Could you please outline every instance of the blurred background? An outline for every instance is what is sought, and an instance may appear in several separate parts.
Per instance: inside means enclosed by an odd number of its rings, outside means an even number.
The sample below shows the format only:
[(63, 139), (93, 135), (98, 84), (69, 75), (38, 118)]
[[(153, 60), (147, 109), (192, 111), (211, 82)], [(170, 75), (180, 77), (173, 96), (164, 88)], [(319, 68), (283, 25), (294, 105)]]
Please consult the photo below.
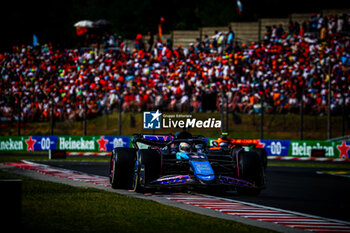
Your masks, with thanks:
[(235, 21), (254, 21), (259, 18), (274, 17), (288, 17), (289, 13), (318, 12), (323, 9), (329, 9), (350, 8), (350, 2), (341, 0), (325, 1), (310, 0), (306, 1), (300, 0), (289, 1), (269, 0), (254, 1), (250, 0), (240, 0), (243, 7), (241, 15), (237, 10), (237, 2), (233, 0), (222, 0), (218, 1), (208, 0), (170, 0), (166, 1), (158, 0), (145, 0), (141, 1), (135, 0), (124, 1), (120, 0), (71, 0), (55, 1), (34, 0), (30, 1), (2, 1), (1, 6), (0, 22), (1, 28), (0, 50), (8, 50), (14, 45), (31, 44), (34, 33), (42, 44), (50, 43), (59, 48), (74, 48), (79, 42), (73, 25), (77, 22), (84, 19), (94, 21), (105, 18), (111, 22), (110, 31), (129, 39), (135, 39), (137, 33), (145, 34), (149, 32), (157, 33), (160, 16), (164, 17), (163, 30), (165, 34), (172, 30), (195, 29), (199, 27), (222, 26)]

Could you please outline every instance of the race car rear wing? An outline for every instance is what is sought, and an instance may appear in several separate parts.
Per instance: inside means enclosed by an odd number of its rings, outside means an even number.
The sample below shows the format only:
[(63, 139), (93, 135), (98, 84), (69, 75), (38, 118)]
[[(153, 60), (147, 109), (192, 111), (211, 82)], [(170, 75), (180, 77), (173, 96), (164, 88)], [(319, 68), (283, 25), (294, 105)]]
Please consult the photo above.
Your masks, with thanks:
[(173, 136), (172, 134), (165, 135), (153, 134), (134, 134), (132, 143), (136, 146), (137, 142), (145, 144), (151, 146), (163, 147), (167, 145), (170, 142), (181, 140), (198, 141), (203, 140), (207, 142), (207, 139), (203, 136), (199, 135), (193, 136), (191, 134), (191, 137), (185, 139), (181, 137), (178, 138), (177, 135)]
[(171, 134), (166, 135), (152, 134), (135, 134), (134, 133), (133, 138), (137, 140), (142, 139), (148, 140), (159, 141), (167, 142), (172, 141), (176, 139), (193, 139), (204, 140), (205, 138), (204, 136), (200, 135), (196, 135), (186, 134), (187, 137), (182, 137), (183, 134), (176, 134), (175, 136)]
[(149, 146), (164, 147), (168, 143), (174, 139), (172, 135), (160, 135), (142, 134), (135, 134), (134, 133), (132, 142), (134, 146), (134, 148), (138, 148), (137, 143), (141, 143)]
[(134, 134), (133, 136), (133, 140), (139, 140), (141, 139), (155, 141), (159, 141), (168, 142), (173, 140), (174, 138), (174, 136), (170, 134), (168, 135), (151, 134)]

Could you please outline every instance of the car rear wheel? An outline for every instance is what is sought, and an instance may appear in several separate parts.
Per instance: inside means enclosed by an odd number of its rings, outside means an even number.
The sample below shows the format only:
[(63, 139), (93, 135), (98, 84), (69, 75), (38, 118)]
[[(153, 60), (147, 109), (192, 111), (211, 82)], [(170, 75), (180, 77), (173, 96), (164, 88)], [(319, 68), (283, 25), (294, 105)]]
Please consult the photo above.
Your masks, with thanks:
[(113, 151), (110, 162), (110, 172), (109, 177), (110, 183), (112, 188), (117, 189), (130, 189), (132, 185), (133, 173), (133, 169), (134, 163), (136, 159), (136, 149), (132, 148), (126, 148), (118, 147), (113, 150)]
[(268, 158), (267, 160), (267, 153), (265, 149), (261, 148), (253, 148), (250, 150), (256, 152), (259, 156), (261, 161), (264, 168), (265, 171), (267, 167)]
[(259, 155), (255, 152), (239, 152), (237, 158), (238, 156), (238, 161), (237, 176), (238, 178), (249, 182), (253, 184), (255, 186), (253, 187), (237, 187), (237, 191), (239, 195), (258, 195), (265, 185), (265, 180), (264, 169)]
[(137, 158), (134, 164), (133, 171), (133, 178), (132, 189), (136, 192), (144, 193), (145, 192), (150, 192), (154, 191), (150, 187), (150, 182), (159, 178), (161, 170), (161, 156), (157, 150), (147, 149), (142, 149), (137, 152)]

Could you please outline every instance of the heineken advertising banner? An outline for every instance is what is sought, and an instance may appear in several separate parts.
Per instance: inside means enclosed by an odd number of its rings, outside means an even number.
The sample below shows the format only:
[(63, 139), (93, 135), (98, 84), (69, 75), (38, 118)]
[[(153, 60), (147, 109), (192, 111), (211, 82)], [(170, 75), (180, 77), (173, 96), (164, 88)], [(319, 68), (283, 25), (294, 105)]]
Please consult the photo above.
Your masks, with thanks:
[(24, 151), (26, 150), (26, 146), (24, 141), (24, 137), (0, 137), (0, 151)]
[[(258, 140), (256, 147), (260, 148), (264, 148), (269, 156), (280, 156), (303, 157), (310, 157), (312, 149), (325, 149), (325, 157), (334, 158), (343, 158), (350, 159), (350, 141), (339, 141), (335, 142), (319, 141), (314, 141), (280, 140)], [(212, 146), (212, 141), (217, 140), (211, 137), (208, 141), (210, 146)]]
[(106, 151), (112, 151), (114, 147), (130, 147), (130, 137), (103, 136), (24, 136), (20, 137), (19, 136), (15, 137), (0, 137), (0, 151), (41, 151), (56, 150), (79, 151), (87, 151), (91, 152)]
[(335, 142), (315, 141), (290, 141), (289, 156), (296, 157), (303, 157), (310, 156), (312, 148), (313, 149), (321, 149), (325, 150), (325, 157), (334, 158), (350, 158), (349, 155), (350, 142), (343, 141), (339, 142)]
[[(56, 150), (96, 152), (111, 151), (116, 147), (131, 147), (131, 137), (101, 136), (18, 136), (8, 137), (2, 136), (0, 139), (0, 151), (41, 151)], [(258, 142), (257, 147), (266, 149), (267, 155), (278, 156), (305, 157), (310, 157), (312, 149), (321, 149), (325, 150), (325, 157), (332, 158), (350, 158), (350, 141), (339, 141), (335, 142), (319, 141), (308, 141), (286, 140), (257, 140)], [(208, 145), (212, 145), (213, 138), (207, 138)]]
[(343, 158), (350, 159), (350, 141), (339, 141), (335, 142), (321, 141), (304, 141), (290, 140), (292, 141), (286, 140), (258, 140), (261, 142), (258, 144), (264, 144), (261, 147), (266, 149), (268, 155), (277, 156), (305, 157), (310, 157), (311, 153), (311, 150), (316, 149), (321, 149), (325, 151), (325, 157), (332, 158)]

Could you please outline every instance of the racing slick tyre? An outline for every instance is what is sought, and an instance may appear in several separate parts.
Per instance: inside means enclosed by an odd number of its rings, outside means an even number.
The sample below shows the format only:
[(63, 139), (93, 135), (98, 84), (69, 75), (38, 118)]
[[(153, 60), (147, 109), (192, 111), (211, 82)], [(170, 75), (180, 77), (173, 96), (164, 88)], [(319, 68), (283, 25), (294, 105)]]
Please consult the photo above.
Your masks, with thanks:
[(241, 147), (236, 147), (232, 149), (231, 153), (233, 161), (236, 161), (238, 157), (238, 154), (236, 153), (240, 153), (244, 151), (245, 150)]
[(142, 149), (137, 152), (137, 158), (134, 164), (133, 171), (133, 180), (132, 189), (136, 192), (142, 193), (154, 191), (150, 187), (146, 187), (150, 184), (150, 182), (159, 178), (161, 170), (161, 158), (160, 154), (157, 150), (147, 149)]
[(110, 172), (109, 176), (111, 187), (114, 189), (129, 189), (132, 187), (133, 177), (133, 173), (134, 163), (136, 159), (136, 149), (132, 148), (128, 148), (118, 147), (113, 150), (110, 162)]
[(267, 153), (265, 149), (261, 148), (253, 148), (250, 150), (256, 152), (259, 156), (263, 165), (264, 169), (265, 171), (267, 167), (268, 158), (267, 160)]
[(238, 178), (252, 183), (256, 187), (237, 187), (237, 191), (239, 195), (249, 195), (254, 196), (258, 195), (265, 184), (264, 168), (263, 168), (261, 160), (259, 155), (255, 152), (239, 152), (237, 158), (238, 156), (238, 161), (237, 176)]
[(232, 149), (231, 154), (232, 160), (235, 168), (234, 175), (237, 176), (239, 175), (237, 173), (239, 165), (238, 164), (239, 158), (239, 154), (243, 153), (244, 152), (245, 152), (244, 148), (240, 147), (236, 147)]

